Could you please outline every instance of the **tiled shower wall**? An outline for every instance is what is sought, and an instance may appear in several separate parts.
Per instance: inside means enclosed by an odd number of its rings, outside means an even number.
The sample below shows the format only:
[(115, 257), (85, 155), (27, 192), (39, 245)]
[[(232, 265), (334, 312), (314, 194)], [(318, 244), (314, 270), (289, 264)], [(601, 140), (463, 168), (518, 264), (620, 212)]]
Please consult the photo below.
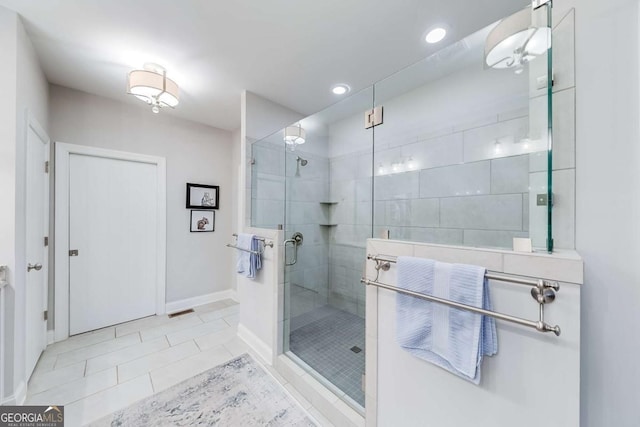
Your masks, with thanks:
[[(528, 81), (523, 85), (511, 71), (478, 73), (477, 67), (466, 69), (401, 95), (384, 98), (386, 80), (376, 85), (376, 102), (384, 106), (385, 123), (373, 130), (364, 131), (362, 114), (329, 124), (328, 154), (310, 162), (326, 167), (327, 175), (302, 168), (298, 178), (293, 170), (287, 170), (287, 176), (292, 177), (289, 193), (292, 203), (287, 212), (294, 228), (305, 231), (305, 246), (310, 238), (312, 245), (301, 248), (300, 265), (292, 270), (291, 284), (302, 283), (300, 293), (319, 291), (299, 306), (303, 310), (325, 302), (359, 315), (364, 315), (364, 289), (360, 282), (367, 238), (388, 228), (392, 239), (486, 247), (511, 248), (513, 237), (532, 237), (535, 246), (544, 247), (546, 234), (546, 207), (536, 205), (536, 194), (546, 192), (546, 144), (540, 115), (546, 112), (546, 97), (530, 83), (544, 72), (532, 67)], [(575, 136), (575, 85), (573, 65), (573, 44), (574, 18), (572, 10), (567, 16), (554, 18), (554, 156), (553, 169), (554, 191), (554, 239), (556, 248), (574, 248)], [(283, 215), (282, 175), (277, 179), (270, 174), (269, 168), (280, 168), (273, 154), (266, 170), (256, 167), (265, 188), (271, 185), (269, 181), (279, 182), (280, 194), (259, 191), (253, 206), (259, 207), (253, 218), (266, 224)], [(375, 177), (372, 195), (372, 173)]]
[[(285, 226), (285, 237), (290, 238), (294, 232), (301, 232), (304, 237), (303, 244), (298, 248), (296, 264), (288, 267), (285, 279), (288, 286), (286, 319), (291, 319), (326, 304), (328, 299), (329, 253), (329, 230), (327, 226), (329, 214), (329, 205), (325, 203), (328, 199), (329, 173), (328, 159), (323, 155), (318, 153), (318, 144), (322, 146), (322, 140), (315, 139), (316, 149), (314, 153), (299, 148), (295, 152), (285, 151), (280, 138), (275, 138), (274, 141), (260, 141), (252, 145), (251, 171), (252, 189), (251, 194), (252, 226), (263, 228), (276, 228), (280, 225)], [(294, 258), (294, 249), (290, 244), (287, 248), (287, 261), (292, 262)], [(303, 166), (295, 160), (299, 156), (307, 160), (307, 165)]]
[[(540, 115), (547, 113), (546, 97), (530, 83), (545, 72), (532, 66), (528, 80), (521, 81), (511, 72), (480, 72), (474, 67), (399, 96), (376, 99), (384, 106), (384, 124), (375, 128), (375, 155), (371, 155), (370, 140), (354, 130), (363, 124), (361, 115), (330, 125), (330, 189), (332, 230), (330, 252), (332, 267), (328, 301), (361, 316), (364, 311), (364, 290), (359, 281), (365, 256), (364, 243), (371, 233), (371, 212), (373, 203), (373, 234), (378, 237), (383, 230), (389, 230), (391, 239), (485, 247), (511, 248), (513, 237), (531, 237), (535, 246), (544, 247), (546, 243), (546, 206), (537, 206), (536, 195), (547, 191), (546, 172), (546, 124)], [(554, 239), (556, 248), (574, 248), (575, 124), (573, 55), (573, 10), (567, 16), (555, 18), (554, 37), (554, 97), (553, 101), (554, 149), (553, 175), (554, 187)], [(376, 93), (384, 92), (384, 81), (376, 86)], [(371, 190), (371, 173), (375, 175), (373, 196)]]

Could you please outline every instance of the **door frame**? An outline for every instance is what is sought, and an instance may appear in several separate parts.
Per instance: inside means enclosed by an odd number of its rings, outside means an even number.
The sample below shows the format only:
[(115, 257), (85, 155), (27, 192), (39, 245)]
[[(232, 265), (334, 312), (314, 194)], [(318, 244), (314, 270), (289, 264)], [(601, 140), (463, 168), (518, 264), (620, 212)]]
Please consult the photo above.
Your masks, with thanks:
[[(26, 108), (25, 113), (25, 125), (24, 138), (25, 161), (24, 178), (25, 192), (27, 191), (28, 179), (28, 169), (27, 165), (29, 161), (27, 147), (30, 129), (32, 130), (43, 145), (45, 162), (50, 162), (50, 151), (51, 141), (47, 133), (30, 110)], [(40, 308), (42, 312), (48, 310), (49, 280), (50, 246), (46, 245), (41, 241), (43, 254), (42, 268), (42, 272), (44, 280), (43, 287), (43, 307)], [(49, 170), (45, 169), (43, 176), (44, 192), (44, 223), (43, 238), (50, 235), (50, 207), (51, 203), (50, 194), (50, 177)], [(26, 330), (26, 315), (27, 317), (26, 307), (28, 307), (27, 298), (28, 291), (26, 287), (28, 283), (28, 276), (25, 276), (25, 317), (24, 321), (25, 329), (25, 352), (24, 356), (25, 364), (25, 378), (29, 378), (32, 373), (27, 371), (27, 362), (28, 358), (26, 340), (29, 339), (28, 335), (30, 331)], [(25, 259), (24, 268), (26, 272), (28, 261), (27, 218), (28, 212), (26, 198), (24, 211), (25, 219), (24, 239), (25, 243)], [(47, 331), (47, 322), (43, 320), (43, 335), (42, 350), (44, 350), (48, 344)]]
[(54, 332), (55, 342), (69, 338), (69, 283), (69, 177), (70, 169), (69, 160), (71, 154), (151, 164), (156, 166), (157, 176), (157, 231), (158, 241), (156, 255), (157, 264), (156, 281), (156, 315), (165, 314), (166, 284), (166, 161), (163, 157), (64, 143), (56, 141), (55, 146), (55, 245), (55, 272), (54, 317), (55, 321)]

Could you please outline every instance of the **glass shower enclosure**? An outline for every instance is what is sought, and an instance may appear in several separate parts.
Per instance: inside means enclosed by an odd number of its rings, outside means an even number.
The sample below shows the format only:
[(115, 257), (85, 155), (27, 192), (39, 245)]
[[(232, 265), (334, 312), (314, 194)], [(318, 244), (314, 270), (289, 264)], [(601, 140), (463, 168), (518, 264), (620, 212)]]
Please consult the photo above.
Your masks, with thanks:
[[(283, 352), (357, 410), (364, 408), (365, 336), (365, 287), (360, 282), (366, 255), (366, 240), (371, 237), (431, 243), (512, 249), (514, 238), (528, 239), (540, 252), (552, 250), (551, 225), (552, 193), (550, 167), (552, 162), (550, 12), (548, 5), (535, 10), (529, 8), (483, 29), (380, 82), (251, 145), (251, 224), (255, 227), (285, 229), (285, 276)], [(374, 106), (382, 108), (382, 122), (372, 127), (365, 124)]]

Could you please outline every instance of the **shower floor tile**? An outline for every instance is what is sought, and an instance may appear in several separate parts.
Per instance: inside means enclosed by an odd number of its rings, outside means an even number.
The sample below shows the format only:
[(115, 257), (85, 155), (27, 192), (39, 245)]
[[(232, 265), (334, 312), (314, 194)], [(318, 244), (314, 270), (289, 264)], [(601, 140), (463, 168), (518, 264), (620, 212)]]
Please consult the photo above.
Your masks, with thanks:
[[(328, 306), (324, 306), (292, 319), (292, 327), (301, 325), (290, 333), (290, 350), (297, 356), (354, 400), (364, 407), (364, 394), (361, 388), (362, 379), (365, 369), (365, 328), (364, 319), (353, 314)], [(353, 347), (361, 349), (358, 353)]]

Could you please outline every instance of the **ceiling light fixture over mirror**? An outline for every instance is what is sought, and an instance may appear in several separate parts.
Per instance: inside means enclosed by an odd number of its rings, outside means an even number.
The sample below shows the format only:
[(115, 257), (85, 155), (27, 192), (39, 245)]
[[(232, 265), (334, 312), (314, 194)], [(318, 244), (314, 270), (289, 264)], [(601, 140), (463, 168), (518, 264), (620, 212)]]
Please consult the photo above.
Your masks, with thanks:
[(295, 125), (291, 126), (285, 128), (284, 136), (284, 140), (287, 145), (291, 151), (294, 151), (297, 145), (305, 144), (306, 138), (306, 131), (302, 128), (300, 122)]
[(166, 77), (166, 70), (162, 67), (156, 64), (145, 64), (143, 70), (134, 70), (129, 73), (127, 81), (127, 93), (131, 94), (142, 100), (152, 106), (152, 113), (159, 113), (161, 108), (166, 106), (173, 108), (179, 104), (179, 87), (174, 81)]
[(547, 27), (537, 27), (532, 24), (532, 15), (530, 7), (528, 7), (500, 21), (488, 34), (485, 45), (485, 63), (488, 68), (502, 69), (507, 68), (515, 68), (515, 72), (519, 74), (523, 71), (523, 67), (537, 56), (544, 54), (551, 47), (551, 29)]

